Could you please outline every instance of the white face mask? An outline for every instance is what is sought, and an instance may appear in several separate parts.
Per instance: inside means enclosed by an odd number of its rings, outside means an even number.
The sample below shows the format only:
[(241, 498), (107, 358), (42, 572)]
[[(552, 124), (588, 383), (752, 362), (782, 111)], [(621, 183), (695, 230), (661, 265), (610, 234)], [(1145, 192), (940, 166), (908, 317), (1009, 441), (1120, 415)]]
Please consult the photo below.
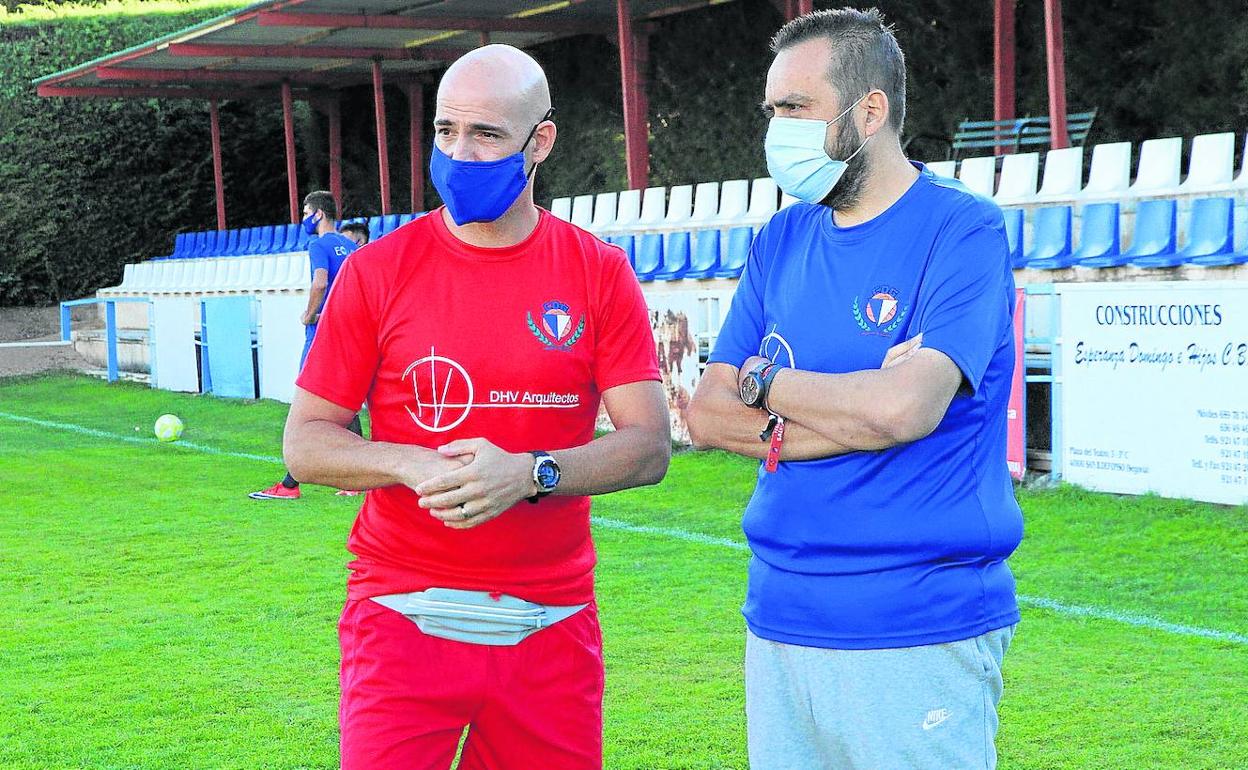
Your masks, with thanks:
[(807, 203), (818, 203), (825, 199), (842, 177), (850, 161), (864, 148), (870, 136), (845, 160), (831, 159), (824, 149), (827, 127), (851, 112), (868, 95), (864, 96), (830, 121), (776, 117), (770, 120), (765, 142), (765, 150), (769, 173), (783, 191)]

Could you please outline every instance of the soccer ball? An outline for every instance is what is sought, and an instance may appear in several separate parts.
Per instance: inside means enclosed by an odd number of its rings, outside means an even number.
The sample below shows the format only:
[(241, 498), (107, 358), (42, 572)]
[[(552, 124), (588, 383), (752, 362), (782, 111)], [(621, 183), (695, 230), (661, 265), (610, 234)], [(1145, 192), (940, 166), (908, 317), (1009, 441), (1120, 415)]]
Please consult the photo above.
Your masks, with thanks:
[(178, 440), (182, 435), (184, 427), (183, 423), (176, 415), (170, 414), (165, 414), (158, 418), (154, 425), (154, 433), (157, 439), (163, 442), (170, 442)]

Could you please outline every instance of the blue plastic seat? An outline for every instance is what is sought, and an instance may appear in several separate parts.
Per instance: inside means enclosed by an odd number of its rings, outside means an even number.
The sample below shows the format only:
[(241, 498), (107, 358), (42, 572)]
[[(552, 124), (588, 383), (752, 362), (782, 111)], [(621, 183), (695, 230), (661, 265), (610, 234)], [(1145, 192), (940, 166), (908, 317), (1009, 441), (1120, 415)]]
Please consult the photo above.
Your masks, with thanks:
[(630, 266), (635, 264), (635, 254), (636, 240), (634, 236), (630, 234), (625, 234), (608, 238), (607, 242), (611, 243), (621, 248), (625, 253), (629, 260)]
[(1020, 260), (1013, 263), (1013, 267), (1022, 267), (1034, 261), (1050, 260), (1068, 258), (1071, 253), (1072, 233), (1072, 212), (1069, 206), (1040, 208), (1036, 210), (1033, 222), (1033, 249)]
[(244, 228), (240, 233), (239, 239), (237, 247), (229, 256), (238, 256), (250, 254), (251, 245), (254, 238), (256, 228)]
[(292, 244), (288, 241), (289, 251), (296, 252), (307, 251), (311, 236), (308, 235), (301, 224), (296, 223), (291, 226), (295, 228), (295, 239)]
[(720, 247), (721, 235), (719, 230), (703, 230), (696, 233), (690, 268), (684, 277), (688, 279), (703, 279), (713, 277), (714, 273), (720, 269)]
[(1011, 265), (1019, 265), (1023, 260), (1023, 238), (1025, 211), (1020, 208), (1002, 209)]
[(647, 233), (640, 236), (637, 240), (635, 250), (634, 269), (639, 281), (644, 282), (653, 280), (655, 275), (663, 268), (663, 235), (658, 233)]
[(238, 240), (240, 234), (238, 230), (229, 230), (221, 232), (217, 242), (211, 253), (207, 253), (203, 256), (224, 256), (229, 254), (231, 250), (237, 248)]
[(741, 274), (748, 259), (753, 239), (753, 231), (749, 226), (733, 227), (727, 233), (722, 255), (720, 269), (713, 274), (715, 278), (738, 278)]
[(255, 242), (253, 245), (254, 249), (253, 253), (263, 255), (271, 253), (275, 234), (275, 226), (263, 226), (259, 228), (259, 233)]
[(1112, 202), (1088, 204), (1082, 210), (1079, 248), (1067, 256), (1057, 257), (1029, 262), (1026, 266), (1032, 269), (1060, 269), (1070, 267), (1088, 259), (1117, 255), (1119, 251), (1119, 204)]
[(392, 214), (390, 215), (383, 215), (382, 220), (381, 231), (385, 234), (390, 233), (397, 229), (411, 220), (411, 214)]
[(1172, 199), (1143, 200), (1139, 205), (1136, 212), (1133, 243), (1130, 249), (1119, 254), (1086, 259), (1078, 264), (1083, 267), (1101, 268), (1122, 266), (1142, 257), (1150, 257), (1175, 254), (1176, 250), (1176, 201)]
[(302, 229), (301, 225), (295, 224), (287, 224), (279, 226), (283, 235), (282, 242), (279, 248), (275, 242), (276, 253), (287, 253), (295, 251), (299, 239), (299, 235)]
[(691, 233), (686, 231), (671, 232), (665, 236), (664, 251), (664, 258), (660, 269), (654, 276), (655, 280), (665, 281), (682, 279), (690, 269), (691, 253)]
[(174, 247), (168, 256), (170, 258), (182, 258), (186, 256), (189, 250), (188, 243), (188, 239), (195, 234), (179, 233), (175, 235)]
[(383, 217), (379, 216), (374, 216), (366, 219), (366, 224), (369, 230), (369, 235), (370, 241), (375, 240), (387, 234), (388, 231), (385, 230), (383, 224)]
[(1172, 267), (1201, 258), (1227, 256), (1233, 251), (1234, 232), (1233, 227), (1233, 202), (1231, 198), (1205, 198), (1193, 200), (1187, 245), (1175, 254), (1142, 257), (1132, 261), (1133, 265), (1143, 268), (1161, 268)]
[(206, 253), (210, 245), (215, 247), (215, 241), (216, 231), (200, 231), (188, 235), (187, 250), (182, 258), (192, 258), (201, 256)]

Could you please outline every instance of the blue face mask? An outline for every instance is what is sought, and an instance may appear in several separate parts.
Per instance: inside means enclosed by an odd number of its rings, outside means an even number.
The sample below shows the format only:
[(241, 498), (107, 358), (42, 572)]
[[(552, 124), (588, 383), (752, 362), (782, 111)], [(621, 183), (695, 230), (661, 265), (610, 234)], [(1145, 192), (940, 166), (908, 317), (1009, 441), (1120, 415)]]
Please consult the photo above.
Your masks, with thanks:
[(433, 147), (430, 167), (431, 179), (455, 223), (460, 226), (476, 222), (493, 222), (505, 214), (523, 191), (536, 164), (527, 175), (524, 170), (524, 151), (535, 133), (537, 126), (550, 119), (554, 112), (553, 108), (533, 127), (519, 152), (494, 161), (467, 161), (453, 159), (440, 150), (435, 142)]
[(867, 96), (865, 95), (831, 121), (774, 117), (770, 120), (765, 142), (765, 150), (769, 174), (783, 191), (807, 203), (818, 203), (825, 199), (842, 177), (850, 161), (864, 148), (870, 136), (847, 158), (840, 160), (830, 158), (824, 148), (828, 126), (838, 121), (856, 107)]
[(310, 236), (315, 236), (317, 228), (323, 216), (320, 211), (315, 211), (303, 219), (302, 224), (305, 233)]

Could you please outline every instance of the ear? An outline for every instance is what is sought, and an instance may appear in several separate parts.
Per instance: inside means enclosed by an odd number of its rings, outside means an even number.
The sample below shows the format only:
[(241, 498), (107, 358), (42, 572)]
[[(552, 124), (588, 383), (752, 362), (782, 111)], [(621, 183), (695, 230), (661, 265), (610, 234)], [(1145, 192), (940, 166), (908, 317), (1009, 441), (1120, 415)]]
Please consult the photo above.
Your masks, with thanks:
[(532, 159), (534, 163), (542, 163), (548, 158), (553, 148), (557, 134), (556, 124), (548, 120), (538, 125), (534, 133), (532, 142), (533, 150)]
[(862, 121), (859, 127), (864, 137), (870, 137), (887, 126), (890, 112), (890, 107), (887, 95), (882, 91), (877, 89), (870, 92), (863, 101)]

